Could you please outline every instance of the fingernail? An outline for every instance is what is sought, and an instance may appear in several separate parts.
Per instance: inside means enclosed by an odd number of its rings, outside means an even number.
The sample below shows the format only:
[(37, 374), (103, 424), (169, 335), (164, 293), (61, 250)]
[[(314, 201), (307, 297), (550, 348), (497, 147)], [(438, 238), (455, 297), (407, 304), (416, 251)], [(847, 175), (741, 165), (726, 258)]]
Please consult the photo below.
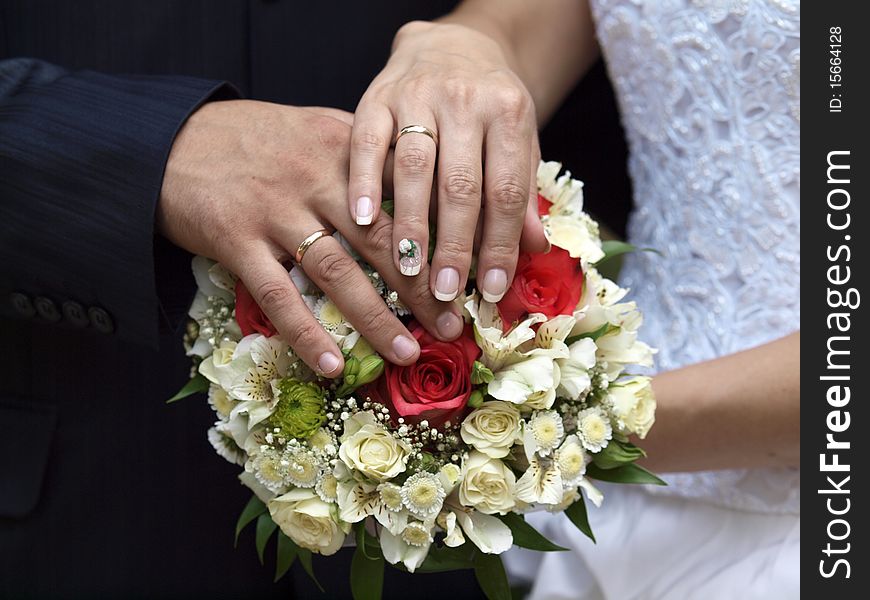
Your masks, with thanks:
[(419, 274), (422, 266), (423, 257), (422, 256), (422, 249), (419, 243), (414, 240), (403, 238), (399, 243), (399, 257), (400, 270), (403, 275), (412, 276)]
[(506, 271), (502, 269), (490, 269), (485, 275), (481, 290), (483, 298), (488, 302), (494, 303), (500, 301), (504, 295), (507, 289), (507, 282)]
[(441, 301), (451, 301), (458, 295), (459, 279), (459, 275), (457, 270), (451, 267), (445, 267), (438, 272), (435, 283), (435, 290), (434, 294), (437, 299)]
[(436, 321), (436, 326), (439, 333), (442, 337), (449, 339), (454, 339), (461, 334), (463, 326), (463, 320), (456, 314), (448, 311), (439, 316)]
[(340, 359), (334, 354), (330, 352), (325, 352), (318, 358), (318, 367), (322, 374), (329, 374), (334, 372), (340, 366)]
[(369, 225), (372, 223), (373, 213), (373, 204), (371, 198), (367, 196), (361, 196), (356, 202), (356, 223), (359, 225)]
[(392, 344), (393, 350), (399, 360), (404, 360), (411, 358), (417, 351), (418, 345), (414, 340), (403, 335), (398, 335), (393, 339)]

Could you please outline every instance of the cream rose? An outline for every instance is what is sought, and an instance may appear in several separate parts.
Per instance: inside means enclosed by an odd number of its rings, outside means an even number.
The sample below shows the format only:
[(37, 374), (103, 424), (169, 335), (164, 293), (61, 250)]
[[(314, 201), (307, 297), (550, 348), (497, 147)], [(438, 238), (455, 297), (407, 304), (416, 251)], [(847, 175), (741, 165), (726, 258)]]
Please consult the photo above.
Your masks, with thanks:
[(271, 517), (281, 530), (299, 546), (323, 555), (332, 555), (341, 548), (349, 528), (340, 526), (333, 514), (331, 506), (320, 499), (315, 492), (309, 489), (296, 489), (288, 493), (269, 501), (268, 506)]
[(636, 434), (643, 440), (655, 421), (656, 401), (651, 386), (651, 378), (639, 376), (624, 380), (610, 386), (609, 395), (612, 406), (613, 413), (617, 418), (623, 431)]
[(508, 455), (520, 431), (520, 414), (517, 408), (511, 403), (499, 401), (488, 401), (472, 412), (466, 417), (461, 426), (461, 436), (464, 442), (492, 458), (502, 458)]
[(459, 499), (463, 505), (472, 507), (485, 514), (505, 514), (515, 506), (515, 491), (516, 479), (514, 474), (501, 460), (491, 458), (481, 452), (472, 451), (464, 464), (464, 476), (459, 488)]
[(371, 411), (357, 413), (345, 422), (345, 430), (339, 450), (339, 457), (351, 470), (356, 470), (377, 481), (388, 481), (404, 471), (411, 451), (409, 447), (395, 438), (378, 423)]

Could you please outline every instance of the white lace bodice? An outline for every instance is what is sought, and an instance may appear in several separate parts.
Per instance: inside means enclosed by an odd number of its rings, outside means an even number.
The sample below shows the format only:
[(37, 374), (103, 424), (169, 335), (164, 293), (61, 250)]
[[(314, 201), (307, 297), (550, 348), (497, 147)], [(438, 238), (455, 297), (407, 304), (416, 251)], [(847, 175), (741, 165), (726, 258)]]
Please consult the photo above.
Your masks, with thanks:
[[(657, 368), (667, 370), (756, 346), (799, 329), (800, 251), (799, 169), (800, 71), (799, 2), (786, 0), (592, 0), (597, 33), (620, 104), (629, 147), (636, 208), (629, 222), (629, 239), (635, 245), (657, 249), (663, 254), (637, 253), (626, 261), (622, 279), (647, 315), (642, 338), (659, 348)], [(799, 473), (795, 470), (754, 470), (671, 476), (669, 492), (696, 496), (751, 510), (799, 512)]]

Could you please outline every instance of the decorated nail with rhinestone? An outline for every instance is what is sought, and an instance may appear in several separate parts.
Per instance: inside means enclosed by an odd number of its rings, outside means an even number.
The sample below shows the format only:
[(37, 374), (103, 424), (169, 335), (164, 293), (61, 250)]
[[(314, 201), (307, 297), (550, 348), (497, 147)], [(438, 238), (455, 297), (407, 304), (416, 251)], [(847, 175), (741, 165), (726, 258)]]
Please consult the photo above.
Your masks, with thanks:
[(399, 251), (399, 260), (400, 270), (403, 275), (410, 276), (415, 276), (420, 272), (422, 265), (422, 255), (419, 243), (413, 240), (403, 238), (399, 243), (398, 249)]

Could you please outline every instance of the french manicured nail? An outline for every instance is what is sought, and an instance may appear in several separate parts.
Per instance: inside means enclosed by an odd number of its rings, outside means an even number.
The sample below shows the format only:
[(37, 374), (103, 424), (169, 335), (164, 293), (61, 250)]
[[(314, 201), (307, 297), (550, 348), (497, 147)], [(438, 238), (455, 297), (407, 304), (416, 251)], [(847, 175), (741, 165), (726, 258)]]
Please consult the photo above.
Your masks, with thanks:
[(398, 244), (400, 270), (403, 275), (410, 276), (416, 276), (421, 270), (423, 260), (422, 249), (419, 242), (404, 237)]
[(459, 281), (459, 274), (457, 270), (451, 267), (445, 267), (438, 272), (435, 283), (435, 289), (434, 294), (437, 299), (441, 301), (451, 301), (458, 295)]
[(361, 196), (356, 202), (356, 213), (355, 220), (358, 225), (369, 225), (372, 223), (373, 215), (373, 204), (371, 198), (367, 196)]
[(481, 290), (483, 298), (488, 302), (494, 303), (500, 301), (504, 295), (507, 289), (507, 280), (506, 271), (502, 269), (490, 269), (484, 276), (483, 282)]
[(439, 334), (443, 337), (449, 339), (454, 339), (460, 335), (464, 324), (462, 318), (452, 312), (448, 311), (439, 316), (436, 320), (436, 326)]
[(405, 360), (410, 358), (417, 352), (418, 344), (413, 340), (403, 335), (397, 335), (392, 342), (393, 351), (400, 360)]
[(325, 352), (318, 358), (318, 369), (324, 374), (331, 374), (340, 366), (340, 359), (334, 354), (330, 352)]

